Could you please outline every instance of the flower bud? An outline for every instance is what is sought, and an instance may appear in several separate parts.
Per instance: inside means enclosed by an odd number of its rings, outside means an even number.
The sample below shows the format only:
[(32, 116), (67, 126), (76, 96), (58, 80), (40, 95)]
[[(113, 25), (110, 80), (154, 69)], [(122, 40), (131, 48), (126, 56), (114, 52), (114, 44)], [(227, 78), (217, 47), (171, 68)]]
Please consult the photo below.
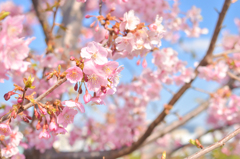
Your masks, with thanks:
[(91, 98), (91, 96), (88, 92), (88, 90), (86, 90), (84, 97), (83, 95), (83, 99), (85, 103), (85, 104), (89, 102), (90, 102)]
[(23, 121), (27, 123), (29, 123), (29, 120), (25, 117), (23, 117)]
[(4, 93), (4, 98), (7, 102), (9, 100), (12, 95), (17, 94), (15, 92), (11, 91), (5, 94)]
[(101, 90), (104, 94), (105, 93), (107, 92), (107, 88), (105, 86), (101, 86)]
[(17, 101), (20, 105), (23, 101), (23, 98), (21, 97), (19, 97)]
[(40, 123), (42, 122), (38, 121), (38, 125), (37, 123), (36, 128), (38, 131), (41, 127), (41, 124)]
[(71, 61), (74, 61), (75, 59), (72, 55), (70, 58)]
[(147, 67), (147, 62), (145, 58), (142, 63), (142, 67), (145, 68)]
[(74, 87), (74, 90), (77, 91), (78, 89), (78, 83), (76, 83)]
[(85, 15), (85, 18), (89, 18), (93, 16), (90, 15)]
[(136, 64), (139, 65), (140, 65), (140, 62), (142, 61), (138, 60)]
[(78, 93), (81, 94), (82, 94), (82, 88), (79, 88)]

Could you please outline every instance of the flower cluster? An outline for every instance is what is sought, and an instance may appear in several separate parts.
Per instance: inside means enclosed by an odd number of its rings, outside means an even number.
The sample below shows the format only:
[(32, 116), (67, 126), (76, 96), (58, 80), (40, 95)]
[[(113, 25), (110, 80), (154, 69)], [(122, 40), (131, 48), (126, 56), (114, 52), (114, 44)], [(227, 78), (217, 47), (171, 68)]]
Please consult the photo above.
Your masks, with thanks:
[[(19, 152), (18, 147), (18, 146), (23, 138), (23, 134), (19, 131), (17, 127), (13, 130), (10, 128), (9, 124), (0, 124), (0, 134), (1, 142), (5, 144), (4, 145), (5, 147), (1, 149), (1, 154), (2, 156), (7, 158), (17, 154)], [(8, 138), (9, 136), (9, 140), (5, 140), (3, 139)]]

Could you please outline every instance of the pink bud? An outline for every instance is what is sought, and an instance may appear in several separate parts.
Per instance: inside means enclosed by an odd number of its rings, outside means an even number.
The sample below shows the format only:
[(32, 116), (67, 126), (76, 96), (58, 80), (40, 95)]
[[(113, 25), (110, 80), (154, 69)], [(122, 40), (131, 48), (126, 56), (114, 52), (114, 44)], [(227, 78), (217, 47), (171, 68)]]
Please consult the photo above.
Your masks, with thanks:
[(147, 67), (147, 62), (145, 58), (142, 63), (142, 67), (145, 68)]
[(141, 63), (140, 59), (139, 59), (136, 64), (139, 65), (140, 65), (140, 61)]
[(59, 128), (58, 127), (55, 121), (55, 120), (54, 116), (51, 120), (49, 127), (49, 130), (51, 131), (55, 131)]
[(90, 102), (91, 98), (91, 96), (88, 92), (88, 90), (86, 90), (86, 92), (84, 96), (83, 97), (85, 103), (86, 103)]
[(36, 109), (35, 107), (34, 110), (34, 114), (37, 119), (41, 118), (40, 117), (40, 116), (37, 110)]
[(72, 55), (70, 58), (71, 61), (74, 61), (75, 59)]
[(109, 37), (109, 33), (107, 31), (105, 34), (105, 39), (108, 39)]
[(15, 92), (11, 91), (9, 92), (4, 95), (4, 98), (7, 102), (9, 100), (12, 95), (17, 94)]
[(86, 82), (88, 82), (88, 78), (86, 74), (85, 73), (84, 80)]
[(101, 90), (104, 94), (105, 93), (107, 92), (107, 88), (105, 86), (101, 86)]
[(21, 97), (19, 97), (17, 101), (20, 105), (23, 101), (23, 98)]
[(121, 21), (125, 20), (123, 18), (119, 18), (120, 22)]
[(38, 131), (41, 127), (40, 120), (36, 126), (36, 128)]
[(78, 87), (78, 83), (76, 83), (74, 87), (74, 90), (77, 91)]
[(90, 15), (86, 15), (85, 18), (89, 18), (93, 16)]

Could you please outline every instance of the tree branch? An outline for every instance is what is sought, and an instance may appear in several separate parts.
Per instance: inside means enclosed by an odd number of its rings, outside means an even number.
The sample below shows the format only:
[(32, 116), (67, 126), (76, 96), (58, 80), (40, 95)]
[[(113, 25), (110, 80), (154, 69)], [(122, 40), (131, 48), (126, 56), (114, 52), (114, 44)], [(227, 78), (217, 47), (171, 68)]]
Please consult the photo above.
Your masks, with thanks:
[(208, 147), (203, 149), (191, 156), (186, 158), (187, 159), (196, 159), (215, 149), (219, 147), (224, 146), (225, 143), (234, 137), (238, 134), (240, 133), (240, 128), (239, 128), (233, 132), (221, 140), (214, 144)]
[[(55, 89), (65, 82), (66, 80), (66, 78), (65, 78), (58, 80), (56, 84), (51, 87), (45, 92), (35, 99), (36, 102), (39, 102), (40, 101), (49, 94)], [(33, 106), (35, 104), (31, 103), (29, 103), (25, 105), (24, 104), (23, 109), (19, 110), (18, 113), (18, 114), (27, 109)], [(1, 123), (6, 120), (10, 118), (11, 116), (11, 114), (3, 116), (0, 120), (0, 124)]]
[(53, 38), (51, 33), (49, 25), (46, 18), (45, 18), (46, 16), (42, 9), (41, 8), (40, 4), (38, 3), (41, 1), (37, 0), (32, 0), (32, 3), (37, 17), (42, 27), (44, 34), (46, 38), (46, 43), (47, 45), (51, 43), (52, 43)]
[(202, 103), (202, 104), (187, 114), (183, 116), (181, 120), (178, 120), (170, 124), (166, 127), (160, 132), (157, 132), (157, 135), (153, 136), (150, 136), (149, 140), (148, 140), (141, 145), (141, 147), (145, 146), (155, 141), (159, 138), (165, 135), (166, 134), (171, 132), (177, 128), (183, 125), (187, 122), (193, 118), (198, 115), (205, 110), (206, 110), (209, 104), (208, 100), (207, 102)]

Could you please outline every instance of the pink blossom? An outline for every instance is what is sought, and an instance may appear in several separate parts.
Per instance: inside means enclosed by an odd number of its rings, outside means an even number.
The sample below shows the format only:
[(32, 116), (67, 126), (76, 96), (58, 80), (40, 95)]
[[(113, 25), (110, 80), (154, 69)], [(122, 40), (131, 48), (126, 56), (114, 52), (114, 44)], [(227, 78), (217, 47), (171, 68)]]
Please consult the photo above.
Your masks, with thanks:
[(65, 71), (67, 72), (67, 77), (66, 75), (67, 80), (71, 82), (72, 83), (76, 83), (82, 80), (83, 76), (82, 70), (78, 67), (76, 66), (69, 68)]
[(14, 146), (18, 146), (20, 142), (23, 138), (23, 134), (19, 131), (18, 127), (13, 130), (11, 135), (10, 136), (10, 145)]
[(159, 33), (161, 33), (165, 32), (164, 28), (162, 24), (162, 17), (159, 17), (157, 14), (155, 21), (155, 23), (151, 24), (149, 27), (149, 28), (151, 31), (155, 31)]
[(62, 127), (58, 127), (58, 129), (54, 132), (57, 134), (63, 134), (67, 133), (67, 130)]
[(125, 50), (129, 52), (131, 52), (133, 48), (133, 43), (134, 37), (132, 33), (128, 33), (127, 36), (122, 37), (118, 37), (115, 39), (115, 43), (117, 44), (116, 48), (118, 51), (122, 51)]
[(134, 17), (134, 12), (135, 11), (131, 10), (129, 12), (124, 14), (123, 23), (122, 21), (120, 28), (121, 26), (121, 30), (125, 30), (123, 29), (130, 30), (134, 30), (140, 22), (139, 18), (135, 16)]
[(95, 64), (91, 61), (86, 61), (84, 67), (83, 71), (87, 76), (88, 81), (87, 83), (88, 89), (92, 91), (96, 91), (95, 92), (99, 90), (101, 86), (103, 86), (107, 85), (108, 82), (103, 71), (100, 69), (101, 67), (94, 65)]
[(42, 128), (44, 129), (40, 132), (39, 137), (41, 140), (42, 138), (49, 139), (51, 137), (50, 133), (45, 129), (47, 128)]
[(73, 109), (66, 107), (64, 107), (63, 111), (58, 115), (57, 120), (58, 124), (62, 124), (64, 126), (62, 127), (67, 127), (67, 125), (73, 123), (74, 117), (77, 113), (77, 111)]
[(9, 146), (6, 147), (1, 149), (1, 153), (3, 157), (8, 158), (12, 156), (17, 154), (19, 151), (17, 147), (7, 145)]
[(85, 109), (82, 103), (79, 102), (75, 100), (76, 101), (72, 100), (66, 100), (68, 101), (63, 101), (62, 104), (68, 106), (66, 107), (72, 108), (76, 107), (81, 111), (79, 112), (85, 113)]
[(88, 43), (87, 47), (82, 48), (81, 51), (81, 57), (88, 59), (92, 59), (95, 64), (101, 65), (105, 64), (108, 60), (107, 58), (109, 50), (105, 48), (100, 44), (95, 42), (91, 42), (89, 43)]
[[(26, 69), (27, 68), (24, 66), (31, 64), (28, 62), (23, 61), (28, 55), (28, 54), (30, 50), (28, 46), (29, 44), (34, 38), (31, 38), (24, 41), (23, 39), (21, 39), (15, 38), (10, 40), (12, 41), (8, 43), (4, 49), (2, 53), (2, 57), (4, 61), (5, 67), (8, 69), (18, 70), (20, 69), (22, 70), (19, 71), (25, 71)], [(1, 55), (1, 49), (0, 51), (0, 57)], [(24, 69), (21, 69), (21, 68), (25, 67)]]
[(57, 125), (54, 117), (53, 116), (49, 125), (49, 130), (52, 131), (56, 131), (58, 129), (58, 125)]
[(22, 22), (23, 24), (24, 16), (22, 15), (20, 16), (13, 16), (15, 17), (8, 16), (4, 22), (2, 24), (2, 28), (1, 35), (3, 36), (5, 35), (6, 37), (4, 38), (10, 38), (18, 36), (22, 31), (23, 27)]
[(228, 69), (228, 65), (224, 62), (222, 61), (216, 64), (216, 65), (200, 66), (198, 69), (199, 73), (199, 77), (204, 79), (207, 80), (213, 80), (218, 81), (218, 82), (222, 80), (226, 77)]
[(4, 83), (4, 79), (8, 80), (9, 78), (7, 75), (7, 68), (6, 70), (5, 66), (3, 62), (0, 62), (0, 69), (1, 67), (0, 72), (0, 83)]
[(7, 136), (11, 134), (12, 132), (12, 131), (9, 125), (5, 124), (0, 124), (0, 134), (3, 135)]

